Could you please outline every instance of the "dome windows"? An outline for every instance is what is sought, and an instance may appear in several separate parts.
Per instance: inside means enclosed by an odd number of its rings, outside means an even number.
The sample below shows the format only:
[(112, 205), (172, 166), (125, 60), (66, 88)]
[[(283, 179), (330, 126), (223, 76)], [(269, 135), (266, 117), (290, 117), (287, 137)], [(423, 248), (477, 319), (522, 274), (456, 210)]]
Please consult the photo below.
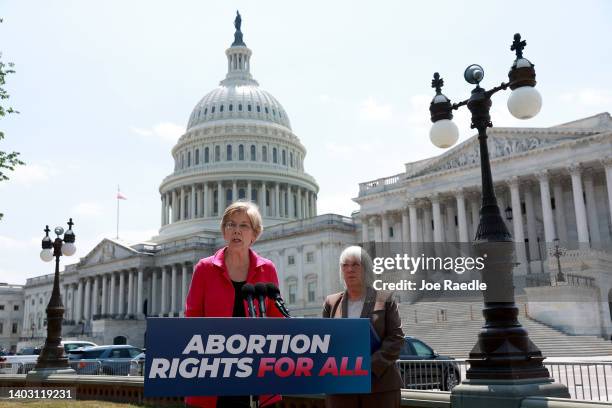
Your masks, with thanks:
[(272, 109), (273, 115), (276, 116), (276, 112), (275, 109)]
[(233, 111), (233, 104), (229, 104), (229, 110), (230, 112)]
[(211, 111), (211, 113), (215, 113), (215, 106), (212, 106)]
[(251, 112), (252, 111), (252, 107), (251, 104), (248, 104), (247, 107), (248, 112)]
[(260, 113), (261, 112), (261, 108), (258, 104), (257, 106), (256, 109), (257, 107), (257, 112)]
[(204, 110), (204, 114), (206, 117), (208, 110), (208, 108), (205, 108)]
[(282, 152), (282, 165), (286, 166), (286, 150), (283, 149)]
[(241, 111), (243, 110), (242, 105), (243, 104), (239, 104), (238, 106), (238, 110)]
[(268, 107), (263, 108), (265, 109), (265, 113), (268, 114), (269, 114), (269, 111)]
[(293, 153), (291, 151), (289, 155), (290, 161), (290, 167), (294, 167)]
[(204, 150), (204, 163), (209, 163), (209, 147), (206, 147)]
[(275, 146), (272, 151), (272, 160), (274, 164), (278, 163), (278, 161), (277, 149)]
[(191, 151), (187, 152), (187, 167), (190, 167), (191, 165)]
[(221, 160), (220, 157), (220, 146), (215, 146), (215, 162), (219, 162)]
[(195, 152), (195, 165), (199, 165), (199, 159), (200, 153), (199, 149), (196, 149)]
[(251, 145), (250, 150), (250, 160), (252, 161), (256, 161), (256, 149), (255, 145)]
[(262, 149), (262, 160), (263, 162), (267, 162), (268, 161), (267, 146), (263, 146)]
[(244, 160), (244, 145), (240, 144), (239, 147), (239, 160), (242, 161)]
[(227, 145), (226, 148), (226, 160), (228, 161), (232, 161), (232, 147), (231, 145)]
[(220, 105), (220, 107), (219, 111), (222, 112), (224, 111), (224, 105), (222, 105), (224, 104)]

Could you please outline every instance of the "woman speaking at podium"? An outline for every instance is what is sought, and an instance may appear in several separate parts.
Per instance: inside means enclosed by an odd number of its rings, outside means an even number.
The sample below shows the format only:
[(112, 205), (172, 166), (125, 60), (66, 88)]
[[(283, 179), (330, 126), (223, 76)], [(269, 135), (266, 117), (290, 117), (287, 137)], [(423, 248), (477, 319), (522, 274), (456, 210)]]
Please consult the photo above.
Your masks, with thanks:
[[(220, 226), (226, 245), (211, 256), (200, 260), (195, 268), (186, 300), (185, 317), (248, 317), (247, 304), (242, 295), (242, 288), (245, 283), (271, 282), (278, 286), (278, 280), (275, 266), (271, 261), (260, 256), (250, 248), (263, 231), (262, 218), (256, 205), (245, 201), (237, 201), (226, 208)], [(249, 396), (192, 396), (185, 398), (186, 406), (213, 408), (249, 408)], [(268, 316), (283, 317), (270, 299), (266, 299), (266, 308)], [(263, 396), (260, 397), (261, 407), (280, 401), (280, 396)]]
[(370, 318), (372, 336), (380, 340), (371, 355), (371, 371), (372, 385), (370, 394), (342, 394), (326, 396), (326, 408), (358, 407), (363, 408), (399, 408), (401, 397), (401, 377), (395, 363), (399, 357), (400, 351), (404, 343), (404, 337), (397, 305), (392, 296), (391, 292), (375, 290), (371, 285), (372, 279), (372, 260), (365, 250), (357, 246), (352, 246), (347, 248), (341, 253), (339, 261), (340, 271), (340, 279), (344, 284), (346, 291), (330, 295), (326, 299), (322, 315), (326, 318)]

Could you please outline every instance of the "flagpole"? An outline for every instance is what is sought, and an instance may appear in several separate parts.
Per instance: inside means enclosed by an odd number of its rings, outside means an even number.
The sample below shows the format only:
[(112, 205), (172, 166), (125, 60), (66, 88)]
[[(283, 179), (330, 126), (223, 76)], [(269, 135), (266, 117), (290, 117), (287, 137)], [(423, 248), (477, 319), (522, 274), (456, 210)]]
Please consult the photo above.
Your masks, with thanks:
[(119, 191), (120, 193), (119, 184), (118, 186), (116, 199), (117, 201), (117, 217), (116, 236), (117, 241), (119, 238), (119, 199)]

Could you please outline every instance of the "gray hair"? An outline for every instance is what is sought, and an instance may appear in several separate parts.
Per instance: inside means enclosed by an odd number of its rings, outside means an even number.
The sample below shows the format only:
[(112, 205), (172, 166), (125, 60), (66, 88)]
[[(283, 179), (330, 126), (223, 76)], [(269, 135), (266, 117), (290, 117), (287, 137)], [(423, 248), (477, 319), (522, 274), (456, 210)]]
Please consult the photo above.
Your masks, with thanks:
[(342, 266), (347, 260), (354, 259), (359, 260), (362, 267), (364, 287), (366, 288), (372, 285), (374, 280), (373, 271), (373, 263), (371, 258), (367, 252), (360, 246), (349, 246), (342, 251), (339, 258), (339, 278), (345, 289), (346, 289), (346, 284), (343, 278), (342, 270)]

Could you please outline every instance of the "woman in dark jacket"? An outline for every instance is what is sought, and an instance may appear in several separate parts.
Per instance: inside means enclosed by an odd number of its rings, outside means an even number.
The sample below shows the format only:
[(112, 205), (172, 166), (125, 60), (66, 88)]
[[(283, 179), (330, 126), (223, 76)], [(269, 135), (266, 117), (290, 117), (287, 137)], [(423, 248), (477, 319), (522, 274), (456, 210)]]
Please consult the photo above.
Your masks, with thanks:
[(395, 363), (398, 358), (404, 342), (404, 337), (397, 305), (394, 300), (391, 292), (375, 290), (371, 285), (372, 269), (372, 262), (369, 256), (361, 247), (352, 246), (345, 249), (340, 256), (340, 277), (346, 288), (346, 291), (327, 296), (324, 304), (323, 317), (328, 318), (369, 318), (372, 325), (381, 342), (380, 347), (371, 354), (371, 375), (372, 381), (371, 394), (342, 394), (326, 396), (326, 408), (343, 408), (347, 407), (364, 408), (399, 408), (401, 397), (400, 389), (402, 384), (400, 374)]

